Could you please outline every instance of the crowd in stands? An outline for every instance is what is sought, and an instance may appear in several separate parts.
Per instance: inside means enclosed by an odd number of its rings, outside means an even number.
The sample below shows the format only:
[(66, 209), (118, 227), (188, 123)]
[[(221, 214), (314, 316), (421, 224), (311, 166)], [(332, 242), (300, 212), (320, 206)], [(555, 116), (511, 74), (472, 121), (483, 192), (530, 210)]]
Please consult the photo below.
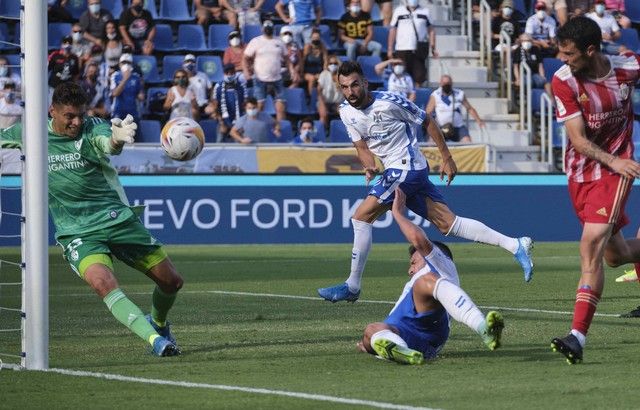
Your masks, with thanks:
[[(459, 89), (453, 89), (450, 76), (428, 79), (428, 60), (439, 56), (436, 32), (425, 0), (89, 0), (83, 1), (49, 0), (49, 85), (51, 89), (63, 81), (79, 81), (91, 98), (89, 114), (103, 117), (133, 115), (136, 121), (163, 121), (179, 116), (190, 117), (202, 122), (208, 142), (252, 143), (259, 142), (350, 142), (339, 123), (338, 106), (344, 100), (336, 84), (338, 67), (345, 60), (356, 60), (361, 63), (372, 89), (384, 89), (402, 95), (438, 117), (439, 113), (452, 112), (448, 120), (437, 119), (441, 125), (455, 124), (452, 140), (470, 141), (469, 134), (458, 115), (462, 105), (482, 127), (482, 121)], [(639, 37), (625, 13), (625, 0), (488, 0), (493, 12), (492, 29), (496, 53), (501, 30), (511, 38), (516, 86), (522, 85), (518, 68), (523, 60), (533, 69), (533, 86), (551, 92), (543, 61), (556, 55), (555, 29), (573, 16), (585, 14), (599, 23), (603, 33), (603, 50), (610, 54), (639, 49), (640, 44), (629, 44)], [(21, 86), (19, 72), (4, 54), (12, 54), (8, 45), (0, 50), (0, 127), (19, 118)], [(0, 22), (0, 34), (14, 32), (18, 37), (18, 26)], [(138, 141), (157, 142), (158, 135), (144, 135), (142, 126)], [(440, 85), (432, 94), (426, 87), (439, 81)], [(474, 1), (474, 11), (479, 12), (479, 2)]]

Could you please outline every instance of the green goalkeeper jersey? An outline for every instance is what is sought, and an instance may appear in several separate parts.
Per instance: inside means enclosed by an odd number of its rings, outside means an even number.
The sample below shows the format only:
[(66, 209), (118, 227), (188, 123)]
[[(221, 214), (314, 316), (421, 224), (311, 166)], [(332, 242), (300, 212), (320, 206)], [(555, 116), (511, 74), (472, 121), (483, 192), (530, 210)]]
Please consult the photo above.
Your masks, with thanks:
[[(82, 234), (106, 228), (122, 222), (134, 215), (118, 178), (117, 171), (111, 166), (107, 155), (120, 153), (121, 149), (113, 149), (110, 142), (111, 132), (110, 124), (98, 118), (86, 117), (79, 135), (74, 139), (53, 132), (51, 118), (48, 123), (48, 170), (49, 208), (56, 230), (56, 239), (64, 235)], [(18, 123), (11, 127), (0, 131), (0, 143), (3, 148), (22, 148), (22, 124)]]

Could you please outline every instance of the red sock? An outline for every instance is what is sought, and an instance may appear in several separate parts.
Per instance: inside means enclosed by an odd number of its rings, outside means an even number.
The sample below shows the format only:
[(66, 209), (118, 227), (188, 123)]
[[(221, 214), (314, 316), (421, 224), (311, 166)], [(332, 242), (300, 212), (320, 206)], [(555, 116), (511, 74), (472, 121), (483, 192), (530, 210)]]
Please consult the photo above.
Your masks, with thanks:
[(640, 282), (640, 263), (634, 263), (635, 273), (636, 271), (636, 275), (638, 278)]
[(593, 318), (600, 296), (600, 294), (588, 288), (578, 288), (576, 296), (576, 301), (574, 307), (574, 315), (572, 325), (572, 329), (574, 329), (586, 336), (588, 330)]

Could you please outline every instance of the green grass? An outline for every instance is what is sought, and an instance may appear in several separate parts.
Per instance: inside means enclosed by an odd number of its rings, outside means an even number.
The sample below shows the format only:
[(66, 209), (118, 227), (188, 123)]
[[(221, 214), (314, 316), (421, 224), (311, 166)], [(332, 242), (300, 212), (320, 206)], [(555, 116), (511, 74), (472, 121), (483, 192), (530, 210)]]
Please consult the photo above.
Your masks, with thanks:
[[(114, 320), (100, 300), (67, 266), (54, 248), (50, 260), (50, 367), (167, 380), (269, 389), (444, 409), (557, 408), (638, 408), (637, 394), (633, 388), (638, 364), (638, 320), (596, 316), (589, 337), (583, 365), (570, 366), (548, 346), (552, 337), (568, 333), (572, 315), (502, 310), (506, 323), (502, 348), (491, 353), (477, 335), (464, 326), (453, 322), (450, 339), (438, 359), (418, 367), (400, 366), (354, 350), (365, 324), (384, 319), (392, 304), (367, 303), (331, 304), (324, 301), (215, 293), (207, 291), (230, 291), (315, 297), (315, 289), (346, 279), (351, 245), (266, 246), (206, 246), (168, 247), (168, 251), (185, 278), (185, 286), (170, 316), (184, 355), (174, 358), (157, 358), (146, 353), (145, 343)], [(355, 405), (243, 392), (154, 385), (38, 372), (4, 370), (0, 371), (0, 408), (274, 408), (281, 409), (354, 408)], [(474, 244), (452, 244), (463, 286), (478, 305), (562, 311), (572, 311), (579, 266), (577, 243), (539, 243), (534, 252), (536, 269), (533, 282), (525, 285), (518, 265), (502, 250)], [(395, 301), (407, 279), (406, 245), (374, 245), (365, 273), (362, 300)], [(599, 313), (622, 313), (638, 305), (638, 285), (613, 283), (623, 269), (608, 269), (604, 297), (598, 308)], [(120, 287), (147, 312), (152, 286), (148, 278), (118, 263)], [(0, 306), (19, 302), (4, 286), (0, 291)], [(17, 261), (17, 250), (1, 250), (0, 256)], [(0, 345), (0, 352), (11, 346), (5, 334)]]

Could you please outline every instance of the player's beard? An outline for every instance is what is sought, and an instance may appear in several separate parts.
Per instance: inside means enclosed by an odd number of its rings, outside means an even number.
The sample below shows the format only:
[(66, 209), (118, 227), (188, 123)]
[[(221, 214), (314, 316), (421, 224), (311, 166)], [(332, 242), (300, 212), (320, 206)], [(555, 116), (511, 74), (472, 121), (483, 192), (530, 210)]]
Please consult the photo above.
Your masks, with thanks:
[(355, 97), (357, 98), (353, 99), (347, 99), (347, 100), (351, 106), (358, 109), (362, 108), (365, 104), (367, 99), (367, 93), (366, 89), (363, 88), (361, 94)]

